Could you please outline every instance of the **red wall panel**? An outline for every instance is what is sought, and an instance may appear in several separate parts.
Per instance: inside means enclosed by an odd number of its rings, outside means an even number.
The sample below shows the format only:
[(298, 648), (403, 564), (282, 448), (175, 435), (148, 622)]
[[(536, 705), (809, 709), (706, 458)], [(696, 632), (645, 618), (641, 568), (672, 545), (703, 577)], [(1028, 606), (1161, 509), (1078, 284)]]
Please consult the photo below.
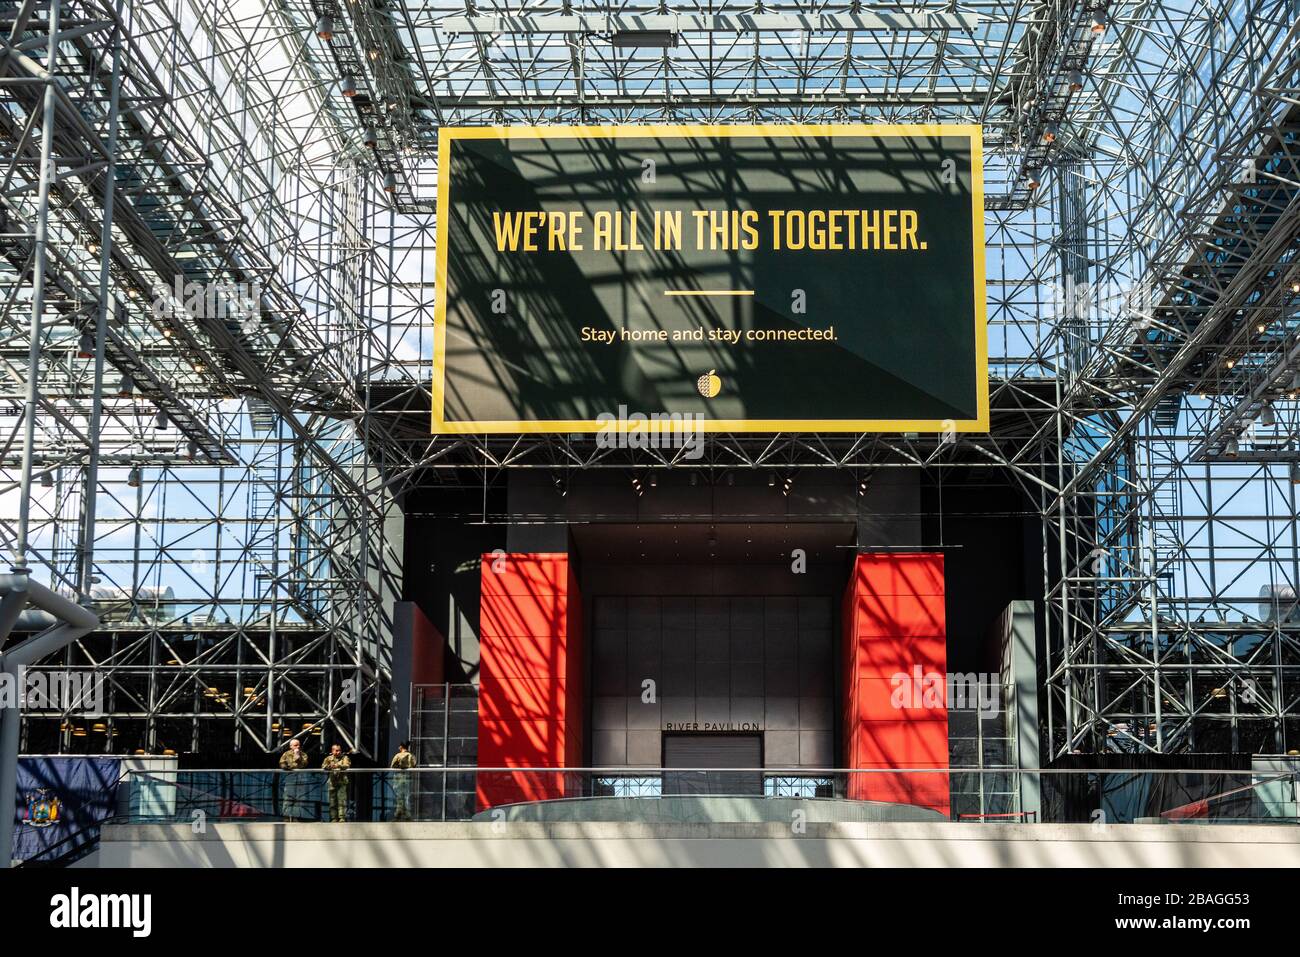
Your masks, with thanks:
[[(483, 555), (481, 566), (479, 739), (478, 766), (504, 768), (557, 768), (581, 766), (583, 750), (582, 661), (576, 582), (567, 554), (531, 554)], [(567, 783), (563, 774), (499, 772), (478, 775), (477, 800), (480, 809), (507, 803), (565, 797)]]
[(948, 723), (946, 704), (946, 627), (942, 554), (866, 554), (858, 555), (843, 605), (845, 698), (844, 732), (846, 767), (868, 769), (945, 769), (945, 773), (851, 774), (847, 791), (850, 798), (920, 805), (949, 814)]

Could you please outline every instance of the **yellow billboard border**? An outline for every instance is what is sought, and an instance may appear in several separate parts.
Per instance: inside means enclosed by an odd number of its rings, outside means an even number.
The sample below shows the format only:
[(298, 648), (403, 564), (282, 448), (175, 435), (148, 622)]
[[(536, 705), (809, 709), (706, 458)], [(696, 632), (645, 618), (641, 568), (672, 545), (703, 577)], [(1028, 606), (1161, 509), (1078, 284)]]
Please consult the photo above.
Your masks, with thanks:
[(971, 149), (972, 206), (977, 418), (960, 420), (726, 419), (703, 419), (698, 426), (705, 433), (764, 433), (787, 432), (842, 433), (915, 432), (987, 432), (989, 428), (989, 402), (982, 145), (982, 127), (974, 124), (800, 124), (790, 125), (762, 124), (754, 125), (687, 125), (539, 127), (445, 127), (439, 130), (435, 254), (435, 306), (432, 384), (432, 432), (436, 434), (505, 434), (596, 433), (614, 426), (620, 432), (651, 429), (649, 423), (630, 423), (621, 418), (607, 425), (596, 420), (466, 421), (447, 422), (443, 417), (445, 402), (447, 240), (450, 146), (453, 140), (484, 139), (581, 139), (635, 137), (799, 137), (803, 136), (908, 137), (968, 137)]

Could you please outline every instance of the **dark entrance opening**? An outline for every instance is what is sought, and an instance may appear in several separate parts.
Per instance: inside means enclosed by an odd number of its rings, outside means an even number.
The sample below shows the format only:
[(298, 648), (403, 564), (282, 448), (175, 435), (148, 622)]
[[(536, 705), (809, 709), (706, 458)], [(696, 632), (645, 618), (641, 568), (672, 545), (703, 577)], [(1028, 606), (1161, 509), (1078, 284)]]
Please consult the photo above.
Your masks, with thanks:
[[(665, 733), (663, 737), (663, 794), (720, 795), (763, 795), (763, 773), (755, 770), (763, 766), (763, 735), (759, 733)], [(738, 771), (721, 770), (730, 768), (749, 769)]]

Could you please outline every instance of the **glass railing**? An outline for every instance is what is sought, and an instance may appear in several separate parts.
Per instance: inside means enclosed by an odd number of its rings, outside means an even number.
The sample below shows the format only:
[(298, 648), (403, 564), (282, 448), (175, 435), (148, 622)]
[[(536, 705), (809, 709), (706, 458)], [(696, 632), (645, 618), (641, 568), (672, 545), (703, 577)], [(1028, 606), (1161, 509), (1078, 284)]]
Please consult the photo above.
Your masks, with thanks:
[(336, 773), (323, 771), (190, 770), (128, 773), (129, 814), (115, 818), (118, 823), (275, 822), (368, 822), (497, 820), (570, 821), (745, 821), (786, 820), (795, 806), (811, 821), (949, 821), (968, 823), (1214, 824), (1219, 823), (1300, 824), (1300, 770), (1276, 771), (1019, 770), (934, 769), (889, 770), (588, 768), (584, 769), (422, 768), (407, 771), (359, 769)]

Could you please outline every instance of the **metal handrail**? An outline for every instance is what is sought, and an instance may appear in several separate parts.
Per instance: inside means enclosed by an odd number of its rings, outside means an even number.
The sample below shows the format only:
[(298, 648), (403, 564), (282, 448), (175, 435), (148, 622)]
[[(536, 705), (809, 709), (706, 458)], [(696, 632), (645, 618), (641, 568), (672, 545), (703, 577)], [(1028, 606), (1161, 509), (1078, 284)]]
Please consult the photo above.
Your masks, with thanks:
[(162, 770), (128, 769), (126, 775), (207, 773), (289, 774), (309, 772), (350, 774), (382, 772), (397, 773), (432, 772), (445, 773), (594, 773), (627, 776), (645, 776), (660, 772), (758, 773), (806, 777), (836, 774), (916, 774), (920, 773), (957, 774), (1067, 775), (1132, 773), (1146, 775), (1211, 775), (1276, 774), (1278, 779), (1300, 775), (1300, 759), (1296, 759), (1296, 770), (1290, 773), (1247, 768), (1187, 769), (1158, 769), (1115, 767), (1030, 769), (1003, 767), (886, 768), (734, 767), (554, 767), (420, 766), (410, 769), (398, 769), (382, 766), (348, 769), (334, 772), (318, 767), (289, 770), (278, 768), (191, 768)]
[[(352, 768), (332, 773), (325, 769), (131, 769), (126, 776), (142, 789), (141, 810), (129, 816), (140, 823), (175, 821), (197, 813), (215, 820), (309, 822), (323, 821), (327, 780), (336, 785), (341, 776), (347, 783), (345, 818), (373, 822), (470, 820), (487, 807), (600, 799), (738, 798), (766, 802), (774, 799), (858, 801), (930, 808), (957, 822), (1008, 820), (1010, 811), (1033, 823), (1043, 819), (1033, 806), (1023, 807), (1026, 782), (1057, 793), (1061, 814), (1074, 815), (1072, 792), (1113, 791), (1138, 786), (1129, 808), (1123, 799), (1115, 812), (1134, 819), (1161, 816), (1172, 804), (1195, 808), (1208, 799), (1240, 797), (1255, 804), (1255, 791), (1264, 802), (1247, 818), (1259, 823), (1288, 824), (1300, 821), (1294, 809), (1300, 766), (1295, 769), (1151, 769), (1115, 767), (1033, 769), (976, 767), (828, 769), (824, 768), (478, 767)], [(915, 802), (872, 794), (878, 781), (886, 785), (899, 780), (919, 788)], [(927, 800), (924, 774), (946, 775), (934, 783), (954, 802), (947, 814)], [(965, 776), (982, 781), (997, 775), (992, 797), (956, 779)], [(1216, 799), (1205, 816), (1216, 820), (1241, 811)], [(447, 798), (454, 793), (455, 806), (449, 816)], [(1276, 783), (1284, 786), (1273, 795), (1266, 790)], [(157, 791), (145, 804), (146, 791)], [(684, 790), (669, 785), (676, 779)], [(331, 803), (339, 794), (331, 788)]]

